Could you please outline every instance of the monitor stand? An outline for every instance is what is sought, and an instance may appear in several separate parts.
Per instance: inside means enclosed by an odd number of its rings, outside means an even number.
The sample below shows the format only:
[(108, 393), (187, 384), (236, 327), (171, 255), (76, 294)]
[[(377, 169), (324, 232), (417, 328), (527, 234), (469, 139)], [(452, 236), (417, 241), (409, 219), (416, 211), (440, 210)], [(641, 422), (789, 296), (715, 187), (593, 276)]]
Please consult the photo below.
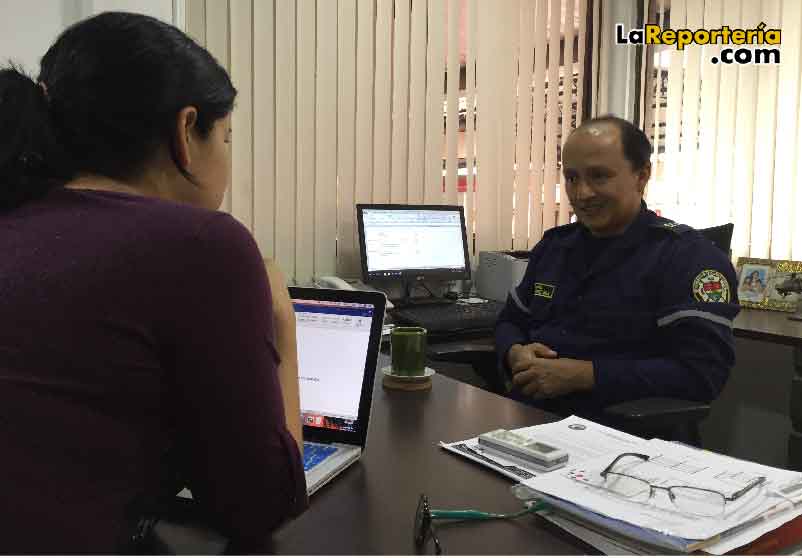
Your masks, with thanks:
[(435, 305), (443, 305), (454, 304), (453, 300), (433, 296), (421, 297), (417, 297), (413, 298), (411, 295), (412, 288), (416, 281), (402, 278), (402, 294), (401, 298), (392, 301), (395, 308), (402, 308), (418, 306)]

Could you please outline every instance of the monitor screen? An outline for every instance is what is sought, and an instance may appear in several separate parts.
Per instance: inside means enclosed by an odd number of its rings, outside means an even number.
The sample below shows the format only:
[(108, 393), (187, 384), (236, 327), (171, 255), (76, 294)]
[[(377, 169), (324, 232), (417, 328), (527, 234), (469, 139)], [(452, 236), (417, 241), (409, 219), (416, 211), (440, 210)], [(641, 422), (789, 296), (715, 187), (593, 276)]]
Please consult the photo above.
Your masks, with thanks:
[(363, 275), (363, 280), (412, 276), (424, 279), (462, 279), (470, 277), (470, 272), (464, 216), (461, 206), (391, 205), (371, 205), (359, 204), (357, 208)]
[(307, 427), (356, 432), (359, 426), (357, 422), (374, 310), (374, 305), (357, 303), (292, 299), (296, 317), (300, 398), (302, 422)]

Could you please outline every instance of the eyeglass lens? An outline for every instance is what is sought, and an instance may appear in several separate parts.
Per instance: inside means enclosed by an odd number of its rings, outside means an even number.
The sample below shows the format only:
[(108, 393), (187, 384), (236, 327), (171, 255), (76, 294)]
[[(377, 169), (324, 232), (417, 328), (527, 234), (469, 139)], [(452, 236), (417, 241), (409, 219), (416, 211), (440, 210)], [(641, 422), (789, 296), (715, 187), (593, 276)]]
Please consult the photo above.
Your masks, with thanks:
[[(653, 494), (653, 484), (632, 474), (636, 466), (643, 464), (644, 460), (634, 456), (623, 456), (606, 475), (604, 487), (609, 490), (619, 495), (634, 501), (647, 501)], [(664, 490), (668, 492), (669, 499), (678, 510), (700, 516), (715, 516), (723, 513), (725, 505), (725, 498), (721, 493), (699, 488), (678, 486), (667, 489), (656, 486), (655, 490)]]

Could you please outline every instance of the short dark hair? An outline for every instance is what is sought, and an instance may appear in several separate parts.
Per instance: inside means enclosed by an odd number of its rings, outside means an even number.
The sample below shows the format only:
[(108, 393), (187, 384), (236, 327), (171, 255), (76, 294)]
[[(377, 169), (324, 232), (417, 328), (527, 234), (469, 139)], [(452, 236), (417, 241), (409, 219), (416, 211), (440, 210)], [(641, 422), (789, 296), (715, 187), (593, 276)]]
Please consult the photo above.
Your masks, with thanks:
[(631, 164), (634, 170), (639, 170), (645, 167), (650, 161), (650, 158), (653, 151), (652, 145), (647, 136), (642, 130), (627, 120), (611, 115), (606, 115), (585, 120), (577, 129), (578, 130), (594, 124), (603, 123), (608, 123), (617, 127), (620, 133), (622, 145), (625, 157)]
[(196, 127), (202, 137), (207, 137), (215, 122), (231, 112), (236, 92), (225, 69), (206, 50), (177, 28), (149, 16), (119, 12), (106, 12), (77, 23), (63, 32), (42, 58), (38, 83), (12, 65), (0, 71), (0, 191), (0, 209), (14, 207), (81, 173), (93, 173), (117, 179), (130, 178), (138, 173), (161, 145), (168, 145), (175, 166), (189, 179), (193, 178), (178, 162), (172, 137), (177, 115), (183, 107), (194, 106), (198, 112)]

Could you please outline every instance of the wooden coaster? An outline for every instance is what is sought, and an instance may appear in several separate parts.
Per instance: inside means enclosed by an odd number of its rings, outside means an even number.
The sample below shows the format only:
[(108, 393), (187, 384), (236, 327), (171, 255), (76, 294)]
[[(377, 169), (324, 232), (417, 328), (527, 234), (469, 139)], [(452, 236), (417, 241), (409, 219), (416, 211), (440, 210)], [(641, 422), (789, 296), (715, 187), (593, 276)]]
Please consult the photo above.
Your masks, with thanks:
[(387, 375), (383, 375), (383, 387), (387, 389), (394, 389), (406, 391), (415, 391), (431, 389), (432, 385), (431, 377), (428, 377), (421, 381), (414, 382), (397, 380)]

